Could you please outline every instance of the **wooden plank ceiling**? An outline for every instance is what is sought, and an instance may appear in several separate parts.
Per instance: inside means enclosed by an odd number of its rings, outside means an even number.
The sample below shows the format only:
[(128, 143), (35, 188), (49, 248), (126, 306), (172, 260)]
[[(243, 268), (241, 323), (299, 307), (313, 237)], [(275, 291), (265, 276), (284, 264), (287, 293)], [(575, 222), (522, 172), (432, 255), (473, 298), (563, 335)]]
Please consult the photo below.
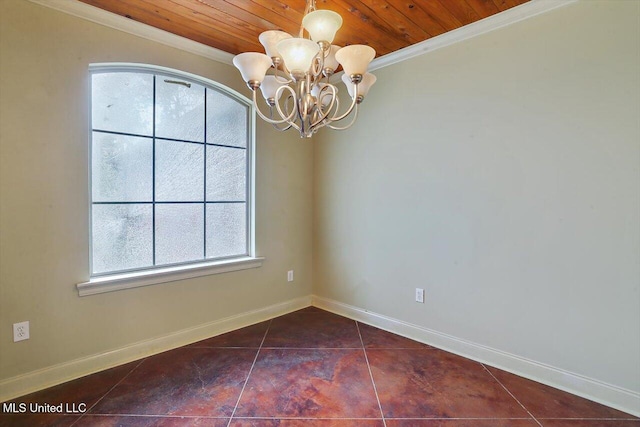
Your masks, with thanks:
[[(85, 3), (233, 54), (250, 51), (264, 52), (258, 41), (258, 35), (265, 30), (280, 29), (297, 37), (305, 7), (305, 0), (79, 0)], [(526, 2), (530, 0), (316, 0), (317, 9), (329, 9), (339, 13), (345, 20), (334, 41), (336, 45), (367, 44), (374, 48), (378, 57), (452, 30)]]

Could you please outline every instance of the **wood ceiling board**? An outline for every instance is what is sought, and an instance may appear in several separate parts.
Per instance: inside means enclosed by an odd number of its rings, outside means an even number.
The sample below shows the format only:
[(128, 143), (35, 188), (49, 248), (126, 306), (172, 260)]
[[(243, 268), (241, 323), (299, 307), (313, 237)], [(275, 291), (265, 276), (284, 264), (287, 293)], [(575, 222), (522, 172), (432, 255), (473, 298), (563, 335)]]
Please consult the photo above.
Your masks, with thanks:
[(414, 1), (406, 0), (390, 0), (389, 3), (399, 11), (409, 20), (415, 24), (423, 27), (424, 30), (432, 37), (446, 32), (446, 29), (429, 14), (423, 9), (417, 6)]
[(432, 36), (420, 26), (410, 20), (387, 1), (375, 0), (369, 0), (368, 8), (375, 17), (377, 21), (391, 30), (394, 37), (410, 44), (415, 44)]
[[(160, 16), (175, 24), (190, 28), (203, 34), (207, 34), (212, 28), (227, 34), (232, 38), (240, 40), (245, 43), (254, 44), (256, 39), (253, 36), (256, 30), (248, 30), (245, 23), (223, 14), (207, 15), (202, 14), (179, 3), (168, 0), (164, 2), (159, 2), (152, 0), (130, 0), (146, 4)], [(174, 31), (186, 31), (181, 28)]]
[[(448, 31), (458, 28), (463, 25), (454, 15), (437, 0), (430, 0), (426, 1), (416, 1), (416, 5), (422, 9), (437, 21)], [(455, 1), (453, 0), (444, 0), (447, 1)]]
[(224, 1), (217, 1), (215, 7), (207, 3), (197, 0), (167, 0), (171, 3), (176, 5), (176, 11), (184, 11), (182, 12), (190, 11), (194, 19), (201, 15), (203, 21), (207, 20), (219, 21), (231, 24), (246, 33), (251, 35), (261, 32), (264, 28), (275, 27), (270, 22)]
[[(343, 46), (350, 44), (364, 44), (369, 45), (374, 48), (379, 56), (398, 50), (409, 45), (411, 43), (393, 36), (393, 28), (386, 23), (380, 21), (374, 13), (365, 5), (359, 0), (355, 6), (344, 0), (330, 0), (325, 3), (336, 6), (330, 9), (338, 12), (343, 18), (343, 24), (336, 37), (342, 42), (336, 41), (336, 44)], [(361, 42), (356, 42), (353, 38), (359, 38), (364, 40)]]
[[(137, 0), (130, 0), (115, 2), (111, 0), (80, 0), (128, 18), (178, 35), (227, 52), (231, 52), (241, 49), (246, 49), (250, 46), (248, 42), (243, 42), (237, 38), (232, 38), (225, 32), (220, 30), (213, 25), (207, 26), (193, 22), (175, 14), (168, 16), (164, 16), (159, 8), (150, 8), (147, 3)], [(169, 2), (161, 2), (166, 4)]]
[(262, 16), (263, 8), (288, 21), (289, 25), (293, 25), (299, 27), (300, 24), (304, 15), (305, 7), (305, 2), (298, 0), (279, 1), (275, 0), (256, 0), (246, 1), (237, 1), (249, 5), (254, 4), (261, 7), (262, 9), (256, 9), (256, 12)]
[(517, 5), (522, 2), (518, 2), (515, 0), (493, 0), (493, 2), (501, 12)]
[(446, 9), (450, 11), (450, 12), (458, 21), (464, 25), (466, 25), (481, 19), (483, 18), (477, 14), (475, 10), (468, 5), (466, 1), (462, 0), (456, 1), (445, 1), (447, 0), (441, 2)]
[[(264, 51), (258, 40), (259, 34), (264, 31), (278, 29), (294, 35), (298, 35), (306, 4), (305, 0), (78, 0), (102, 9), (233, 54), (249, 51)], [(375, 49), (378, 57), (385, 55), (526, 2), (525, 0), (316, 0), (317, 8), (334, 10), (343, 17), (344, 22), (334, 41), (336, 45), (363, 44), (369, 45)]]
[(490, 16), (496, 13), (501, 12), (492, 0), (466, 0), (469, 5), (481, 16)]

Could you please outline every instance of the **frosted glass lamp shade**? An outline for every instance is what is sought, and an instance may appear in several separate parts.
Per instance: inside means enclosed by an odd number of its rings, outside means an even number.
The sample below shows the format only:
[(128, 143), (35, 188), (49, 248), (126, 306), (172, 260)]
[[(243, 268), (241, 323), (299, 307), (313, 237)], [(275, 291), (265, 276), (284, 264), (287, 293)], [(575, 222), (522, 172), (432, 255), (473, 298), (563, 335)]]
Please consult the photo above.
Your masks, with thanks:
[(272, 59), (268, 56), (264, 54), (255, 52), (246, 52), (235, 56), (233, 59), (233, 63), (240, 71), (245, 82), (255, 81), (260, 82), (264, 79), (266, 72), (272, 65)]
[(260, 87), (263, 96), (267, 101), (270, 97), (275, 99), (276, 90), (281, 86), (285, 84), (284, 82), (280, 82), (275, 76), (271, 75), (266, 75)]
[(343, 21), (341, 16), (337, 13), (329, 10), (316, 10), (305, 15), (302, 21), (302, 25), (309, 33), (312, 40), (316, 42), (324, 41), (331, 43), (333, 40), (337, 31), (341, 26)]
[[(357, 96), (366, 97), (370, 88), (376, 82), (377, 78), (376, 76), (370, 73), (365, 73), (363, 76), (361, 81), (358, 86)], [(346, 86), (349, 94), (353, 99), (353, 92), (354, 86), (349, 76), (345, 73), (342, 77), (342, 79)]]
[(297, 73), (305, 73), (310, 67), (314, 57), (319, 51), (319, 45), (311, 40), (300, 38), (288, 38), (290, 39), (281, 40), (277, 45), (277, 49), (280, 53), (284, 61), (285, 65), (292, 74)]
[(274, 30), (270, 30), (264, 32), (259, 35), (259, 42), (264, 46), (267, 56), (272, 57), (281, 57), (281, 56), (277, 49), (277, 45), (280, 41), (285, 39), (292, 38), (292, 36), (286, 32)]
[(324, 63), (324, 68), (329, 68), (335, 71), (338, 68), (339, 64), (335, 57), (336, 52), (341, 48), (340, 46), (332, 45), (331, 44), (327, 58), (325, 58)]
[(350, 45), (338, 50), (335, 55), (336, 59), (342, 66), (345, 72), (345, 74), (350, 75), (358, 74), (362, 75), (366, 73), (368, 65), (374, 58), (376, 53), (374, 49), (365, 45)]

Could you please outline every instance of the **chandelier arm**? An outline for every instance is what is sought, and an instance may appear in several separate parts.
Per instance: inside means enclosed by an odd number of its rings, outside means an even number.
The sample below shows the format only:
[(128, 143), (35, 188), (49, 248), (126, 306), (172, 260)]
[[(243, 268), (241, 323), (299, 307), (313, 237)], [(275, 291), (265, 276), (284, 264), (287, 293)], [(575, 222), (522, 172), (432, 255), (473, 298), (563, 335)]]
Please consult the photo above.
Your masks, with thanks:
[(319, 110), (315, 109), (312, 114), (311, 119), (311, 121), (312, 123), (316, 121), (319, 114)]
[(275, 99), (279, 99), (285, 89), (289, 91), (291, 95), (290, 96), (293, 100), (294, 105), (290, 113), (291, 114), (286, 115), (282, 110), (280, 103), (276, 101), (275, 105), (278, 113), (283, 119), (280, 123), (286, 122), (295, 128), (300, 131), (300, 127), (295, 124), (294, 115), (298, 112), (297, 103), (297, 97), (295, 91), (289, 86), (280, 86), (277, 90), (275, 95)]
[(289, 124), (286, 126), (282, 127), (278, 127), (278, 125), (276, 124), (272, 124), (272, 125), (276, 130), (281, 131), (285, 131), (289, 130), (292, 126), (293, 125)]
[(337, 112), (339, 110), (340, 106), (340, 100), (337, 96), (334, 101), (335, 101), (335, 111)]
[(359, 109), (357, 104), (356, 106), (353, 117), (351, 121), (348, 125), (340, 127), (331, 125), (330, 123), (327, 123), (326, 126), (334, 130), (345, 130), (351, 127), (355, 122), (357, 118)]
[[(273, 128), (279, 131), (285, 131), (291, 128), (291, 125), (289, 124), (285, 125), (287, 126), (279, 127), (278, 124), (272, 124)], [(274, 107), (270, 106), (270, 119), (274, 120), (273, 119), (273, 108)]]
[[(332, 111), (333, 111), (337, 112), (339, 108), (339, 99), (337, 95), (338, 90), (337, 89), (334, 85), (330, 84), (327, 84), (332, 87), (332, 91), (330, 103), (327, 109), (327, 114), (328, 114)], [(326, 93), (323, 97), (327, 95)], [(336, 107), (334, 110), (334, 106)]]
[(291, 83), (293, 81), (292, 79), (288, 79), (286, 78), (287, 72), (284, 63), (282, 63), (282, 68), (283, 66), (282, 72), (284, 76), (279, 78), (278, 73), (279, 68), (277, 66), (275, 69), (274, 77), (278, 83), (287, 84)]
[(296, 103), (297, 97), (295, 92), (293, 88), (287, 85), (284, 85), (279, 87), (276, 91), (275, 96), (279, 100), (282, 96), (285, 89), (290, 92), (289, 96), (287, 97), (287, 101), (292, 100), (292, 105), (293, 107), (291, 112), (285, 104), (285, 109), (286, 113), (282, 111), (282, 108), (280, 102), (276, 102), (275, 105), (278, 112), (282, 118), (286, 118), (286, 122), (295, 122), (296, 107)]
[[(318, 98), (317, 107), (320, 112), (320, 117), (314, 122), (310, 124), (310, 129), (312, 129), (322, 122), (328, 117), (332, 110), (337, 96), (335, 86), (329, 84), (323, 87), (318, 94)], [(331, 90), (331, 101), (325, 113), (322, 108), (322, 101), (321, 101), (324, 96), (328, 95), (328, 93), (322, 94), (322, 92), (327, 90)]]
[[(282, 120), (274, 120), (269, 118), (265, 115), (263, 114), (258, 105), (258, 103), (256, 97), (256, 90), (254, 90), (253, 93), (253, 104), (259, 116), (264, 120), (269, 123), (274, 125), (284, 123), (289, 121), (290, 117), (285, 118), (285, 116), (280, 113), (280, 109), (278, 112), (281, 114)], [(278, 105), (277, 101), (275, 105)]]
[(296, 101), (297, 114), (300, 124), (300, 130), (301, 136), (310, 136), (309, 132), (311, 123), (311, 118), (310, 114), (313, 114), (313, 105), (312, 101), (313, 99), (310, 93), (311, 78), (309, 73), (306, 73), (305, 77), (306, 78), (296, 83), (298, 84), (297, 89), (298, 98)]
[(323, 76), (322, 72), (324, 65), (324, 51), (325, 50), (321, 49), (312, 61), (311, 65), (311, 69), (313, 76), (313, 80), (312, 78), (313, 85), (317, 84)]
[[(339, 97), (335, 96), (332, 100), (333, 106), (329, 106), (331, 107), (326, 110), (330, 113), (329, 114), (333, 111), (336, 115), (340, 108), (340, 101)], [(318, 126), (316, 130), (322, 127), (327, 124), (332, 123), (332, 121), (330, 118), (324, 120), (324, 124), (322, 126)], [(337, 88), (336, 91), (337, 93)]]
[(309, 132), (311, 133), (315, 133), (320, 129), (326, 126), (330, 125), (331, 121), (330, 121), (326, 119), (322, 120), (319, 120), (313, 123), (313, 125), (309, 127)]
[[(287, 116), (294, 116), (297, 110), (296, 97), (291, 94), (287, 98), (286, 102), (284, 104), (284, 110)], [(300, 126), (296, 125), (294, 119), (287, 121), (288, 125), (287, 129), (293, 127), (301, 133), (302, 133)], [(289, 101), (293, 110), (289, 111)]]
[(290, 95), (287, 98), (286, 102), (284, 104), (284, 110), (287, 116), (287, 117), (293, 113), (289, 111), (289, 101), (294, 109), (296, 106), (296, 101), (294, 96)]
[[(354, 96), (352, 99), (351, 105), (349, 107), (346, 112), (341, 115), (337, 117), (335, 116), (330, 118), (329, 120), (333, 122), (334, 121), (339, 121), (343, 119), (349, 115), (357, 104), (357, 101), (358, 97)], [(356, 94), (357, 96), (358, 83), (354, 83), (354, 87), (353, 92), (355, 96)]]
[[(293, 79), (283, 77), (283, 80), (280, 80), (278, 76), (278, 72), (279, 68), (276, 67), (274, 76), (276, 77), (276, 81), (280, 83), (287, 84), (293, 82)], [(283, 75), (285, 76), (290, 75), (289, 71), (284, 62), (281, 62), (282, 70)]]

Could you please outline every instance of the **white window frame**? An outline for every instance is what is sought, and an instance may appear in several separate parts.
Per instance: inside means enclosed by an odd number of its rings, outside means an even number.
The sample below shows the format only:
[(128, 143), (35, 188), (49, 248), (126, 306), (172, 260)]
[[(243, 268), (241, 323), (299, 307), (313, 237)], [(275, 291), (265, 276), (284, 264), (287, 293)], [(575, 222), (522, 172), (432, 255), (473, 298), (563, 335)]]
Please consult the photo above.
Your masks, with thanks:
[[(247, 216), (246, 220), (248, 252), (248, 256), (171, 265), (108, 274), (92, 275), (88, 281), (77, 284), (78, 296), (83, 296), (168, 282), (227, 272), (261, 267), (264, 258), (255, 255), (255, 136), (256, 114), (252, 101), (238, 92), (217, 82), (190, 73), (154, 65), (131, 63), (98, 63), (89, 65), (89, 74), (111, 72), (133, 72), (155, 74), (188, 80), (206, 86), (212, 87), (243, 104), (249, 109), (248, 120), (249, 133), (246, 150), (247, 158), (247, 174), (246, 179), (248, 190), (246, 205)], [(88, 211), (92, 213), (92, 156), (91, 91), (89, 88), (89, 138), (89, 199)], [(92, 238), (90, 237), (88, 256), (90, 267), (92, 260)], [(89, 217), (89, 235), (91, 236), (92, 219)]]

